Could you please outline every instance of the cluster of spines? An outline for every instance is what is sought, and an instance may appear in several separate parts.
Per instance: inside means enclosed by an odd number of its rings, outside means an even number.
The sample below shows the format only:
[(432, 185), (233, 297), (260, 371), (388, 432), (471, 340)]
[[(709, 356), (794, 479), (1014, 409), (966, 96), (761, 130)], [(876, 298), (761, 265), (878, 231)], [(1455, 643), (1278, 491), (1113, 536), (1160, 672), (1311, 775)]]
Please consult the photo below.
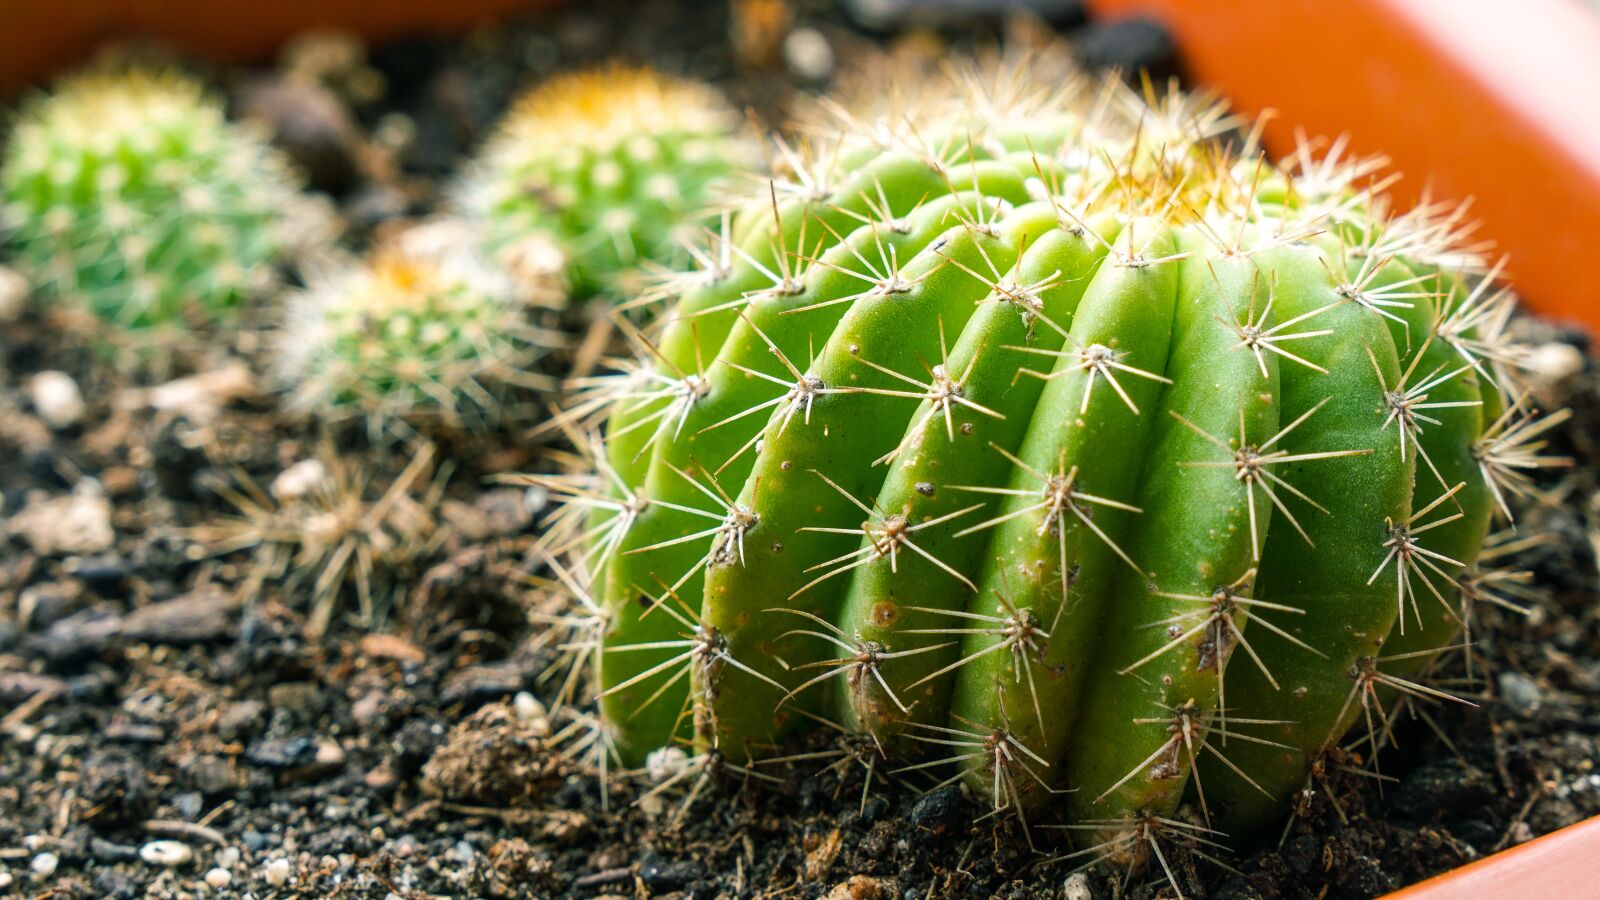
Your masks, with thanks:
[(540, 353), (554, 343), (555, 336), (536, 326), (509, 279), (499, 268), (483, 260), (470, 228), (458, 222), (444, 220), (413, 227), (378, 247), (365, 262), (346, 264), (313, 279), (309, 288), (285, 299), (284, 325), (276, 337), (276, 366), (279, 379), (289, 390), (288, 405), (329, 421), (362, 416), (377, 434), (402, 423), (441, 422), (454, 429), (490, 426), (502, 420), (512, 399), (509, 389), (540, 387), (532, 368)]
[(737, 133), (738, 117), (714, 88), (695, 82), (620, 64), (596, 70), (563, 75), (533, 89), (513, 107), (460, 188), (461, 206), (483, 224), (490, 247), (514, 271), (525, 267), (530, 256), (559, 262), (578, 296), (639, 286), (645, 276), (677, 268), (686, 242), (724, 184), (749, 164), (750, 144)]
[(84, 308), (125, 332), (138, 333), (210, 325), (229, 314), (240, 301), (272, 284), (285, 237), (281, 220), (297, 189), (280, 156), (248, 128), (227, 121), (220, 103), (189, 78), (173, 72), (133, 71), (76, 76), (27, 107), (12, 131), (0, 175), (4, 227), (18, 263), (41, 294), (70, 307)]
[(1541, 435), (1563, 415), (1540, 417), (1510, 391), (1517, 354), (1503, 332), (1513, 301), (1481, 264), (1458, 215), (1435, 205), (1387, 216), (1372, 161), (1346, 159), (1338, 146), (1270, 168), (1221, 107), (1175, 94), (1139, 96), (1120, 88), (1038, 90), (1014, 69), (971, 92), (963, 115), (878, 125), (782, 152), (788, 172), (723, 226), (713, 270), (684, 293), (636, 366), (592, 383), (566, 419), (594, 463), (589, 475), (547, 482), (563, 500), (548, 539), (585, 599), (579, 657), (599, 674), (593, 695), (623, 761), (681, 739), (721, 765), (774, 755), (786, 733), (829, 719), (915, 771), (948, 766), (1003, 809), (1030, 810), (1052, 795), (1100, 857), (1148, 859), (1157, 831), (1190, 844), (1204, 840), (1173, 816), (1187, 789), (1206, 827), (1237, 832), (1267, 825), (1364, 710), (1376, 747), (1389, 697), (1442, 698), (1418, 673), (1458, 642), (1466, 604), (1497, 577), (1478, 553), (1493, 516), (1545, 464)]

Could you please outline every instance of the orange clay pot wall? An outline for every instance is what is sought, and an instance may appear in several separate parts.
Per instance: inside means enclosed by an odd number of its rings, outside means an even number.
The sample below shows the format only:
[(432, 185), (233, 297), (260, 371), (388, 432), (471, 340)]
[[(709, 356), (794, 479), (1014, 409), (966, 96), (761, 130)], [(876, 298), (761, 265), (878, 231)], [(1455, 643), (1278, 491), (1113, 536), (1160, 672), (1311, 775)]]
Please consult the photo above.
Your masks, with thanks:
[(8, 94), (84, 59), (101, 41), (134, 35), (155, 38), (188, 53), (215, 60), (246, 60), (266, 57), (294, 33), (310, 27), (339, 27), (354, 30), (374, 41), (444, 31), (459, 31), (482, 21), (519, 12), (564, 5), (564, 0), (0, 0), (0, 94)]
[(1268, 147), (1280, 152), (1292, 145), (1294, 129), (1331, 137), (1348, 132), (1356, 152), (1386, 154), (1406, 177), (1393, 191), (1402, 202), (1412, 202), (1426, 186), (1440, 199), (1474, 199), (1473, 213), (1483, 220), (1483, 234), (1510, 255), (1512, 279), (1532, 307), (1550, 316), (1579, 320), (1600, 331), (1600, 14), (1571, 0), (1090, 0), (1098, 16), (1153, 15), (1171, 29), (1197, 82), (1215, 87), (1246, 111), (1277, 110), (1278, 118), (1267, 131)]
[(1600, 818), (1593, 818), (1436, 877), (1391, 895), (1386, 900), (1574, 900), (1600, 896)]

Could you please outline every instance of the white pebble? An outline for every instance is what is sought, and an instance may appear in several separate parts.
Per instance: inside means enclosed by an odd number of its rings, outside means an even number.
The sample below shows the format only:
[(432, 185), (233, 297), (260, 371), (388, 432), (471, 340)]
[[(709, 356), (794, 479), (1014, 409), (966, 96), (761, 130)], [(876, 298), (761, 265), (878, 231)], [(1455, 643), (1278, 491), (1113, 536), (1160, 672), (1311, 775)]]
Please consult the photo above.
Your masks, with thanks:
[(660, 783), (682, 772), (688, 763), (688, 754), (679, 746), (665, 746), (649, 752), (646, 758), (646, 772), (651, 781)]
[(346, 757), (345, 751), (339, 744), (330, 740), (318, 742), (315, 758), (317, 764), (330, 767), (342, 765)]
[(273, 497), (281, 502), (290, 502), (301, 499), (330, 483), (328, 470), (321, 461), (314, 459), (307, 459), (296, 463), (279, 474), (272, 482), (269, 489)]
[(275, 887), (281, 887), (288, 882), (291, 872), (291, 866), (288, 860), (284, 858), (276, 858), (267, 863), (265, 867), (264, 876), (269, 885)]
[(24, 276), (9, 267), (0, 266), (0, 322), (11, 322), (20, 317), (29, 293), (29, 286)]
[(230, 869), (235, 866), (240, 862), (241, 856), (240, 851), (235, 847), (225, 847), (216, 853), (214, 862), (216, 866)]
[(72, 377), (62, 372), (53, 370), (37, 373), (28, 383), (29, 398), (40, 419), (53, 429), (60, 430), (70, 427), (81, 420), (85, 412), (85, 405), (80, 389)]
[(815, 29), (804, 27), (794, 30), (784, 39), (783, 54), (788, 67), (797, 75), (807, 80), (818, 81), (825, 79), (832, 73), (835, 65), (834, 53), (825, 36)]
[(156, 840), (143, 845), (140, 850), (140, 857), (147, 863), (172, 867), (184, 865), (193, 858), (193, 851), (190, 846), (180, 841), (170, 840)]
[(8, 872), (0, 871), (0, 891), (10, 887), (13, 881), (13, 876)]
[(1093, 900), (1093, 895), (1089, 883), (1087, 875), (1080, 872), (1072, 875), (1067, 878), (1063, 888), (1063, 900)]
[(521, 691), (513, 699), (513, 710), (519, 722), (541, 737), (548, 736), (550, 729), (547, 709), (537, 698), (527, 691)]
[(1559, 385), (1582, 371), (1585, 364), (1583, 353), (1572, 345), (1561, 342), (1550, 342), (1529, 349), (1522, 362), (1524, 369), (1537, 381), (1545, 385)]
[(30, 862), (30, 869), (39, 879), (48, 878), (55, 873), (59, 865), (59, 858), (55, 853), (45, 852), (36, 855)]
[(204, 877), (205, 882), (211, 887), (219, 890), (226, 887), (230, 884), (232, 876), (227, 870), (219, 867), (209, 870)]

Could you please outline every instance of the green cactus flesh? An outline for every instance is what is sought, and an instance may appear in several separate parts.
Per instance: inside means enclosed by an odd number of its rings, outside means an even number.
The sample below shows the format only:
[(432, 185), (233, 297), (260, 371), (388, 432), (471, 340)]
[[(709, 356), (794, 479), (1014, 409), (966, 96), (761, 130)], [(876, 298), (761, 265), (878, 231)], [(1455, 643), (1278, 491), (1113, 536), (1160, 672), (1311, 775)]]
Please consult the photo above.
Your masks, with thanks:
[(867, 735), (908, 770), (952, 771), (1001, 809), (1056, 810), (1112, 848), (1128, 848), (1189, 797), (1212, 828), (1243, 832), (1277, 821), (1317, 760), (1367, 711), (1374, 747), (1383, 726), (1370, 720), (1389, 690), (1415, 697), (1432, 659), (1461, 642), (1463, 580), (1473, 573), (1498, 498), (1524, 484), (1504, 473), (1536, 464), (1541, 419), (1501, 397), (1510, 351), (1480, 287), (1493, 277), (1468, 267), (1432, 209), (1391, 217), (1363, 186), (1368, 164), (1332, 157), (1269, 169), (1251, 142), (1229, 149), (1213, 138), (1230, 123), (1216, 108), (1175, 95), (1149, 102), (1109, 87), (1082, 104), (1055, 93), (975, 103), (959, 117), (845, 144), (846, 173), (801, 168), (725, 221), (730, 263), (687, 290), (648, 346), (648, 361), (593, 393), (589, 413), (606, 415), (598, 488), (573, 494), (565, 542), (603, 610), (598, 672), (602, 717), (624, 763), (678, 740), (737, 763), (778, 754), (788, 735), (826, 722)]

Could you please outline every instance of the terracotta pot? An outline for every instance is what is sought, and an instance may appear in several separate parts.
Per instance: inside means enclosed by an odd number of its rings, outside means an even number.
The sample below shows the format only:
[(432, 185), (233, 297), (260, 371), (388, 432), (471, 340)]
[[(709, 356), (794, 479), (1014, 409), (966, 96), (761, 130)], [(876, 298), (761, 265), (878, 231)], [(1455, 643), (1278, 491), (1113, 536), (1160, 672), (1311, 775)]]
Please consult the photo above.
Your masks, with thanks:
[(148, 36), (202, 58), (228, 61), (261, 59), (271, 54), (285, 39), (306, 28), (322, 26), (348, 28), (375, 42), (411, 35), (464, 29), (484, 20), (519, 12), (564, 5), (564, 0), (53, 0), (0, 0), (0, 92), (12, 92), (85, 58), (100, 42), (117, 37)]
[(1549, 900), (1600, 896), (1600, 816), (1573, 825), (1454, 870), (1390, 895), (1386, 900), (1481, 900), (1485, 898)]
[(1510, 254), (1513, 281), (1533, 307), (1550, 316), (1574, 318), (1600, 329), (1600, 266), (1593, 265), (1594, 243), (1600, 232), (1600, 104), (1593, 96), (1600, 79), (1600, 14), (1569, 0), (1150, 0), (1088, 0), (1099, 16), (1147, 14), (1171, 28), (1187, 63), (1200, 82), (1214, 84), (1246, 111), (1276, 110), (1280, 116), (1267, 130), (1268, 147), (1280, 151), (1292, 145), (1295, 128), (1330, 137), (1348, 132), (1356, 152), (1386, 154), (1406, 177), (1395, 191), (1403, 203), (1431, 185), (1435, 198), (1475, 199), (1473, 212), (1483, 219), (1483, 233)]

